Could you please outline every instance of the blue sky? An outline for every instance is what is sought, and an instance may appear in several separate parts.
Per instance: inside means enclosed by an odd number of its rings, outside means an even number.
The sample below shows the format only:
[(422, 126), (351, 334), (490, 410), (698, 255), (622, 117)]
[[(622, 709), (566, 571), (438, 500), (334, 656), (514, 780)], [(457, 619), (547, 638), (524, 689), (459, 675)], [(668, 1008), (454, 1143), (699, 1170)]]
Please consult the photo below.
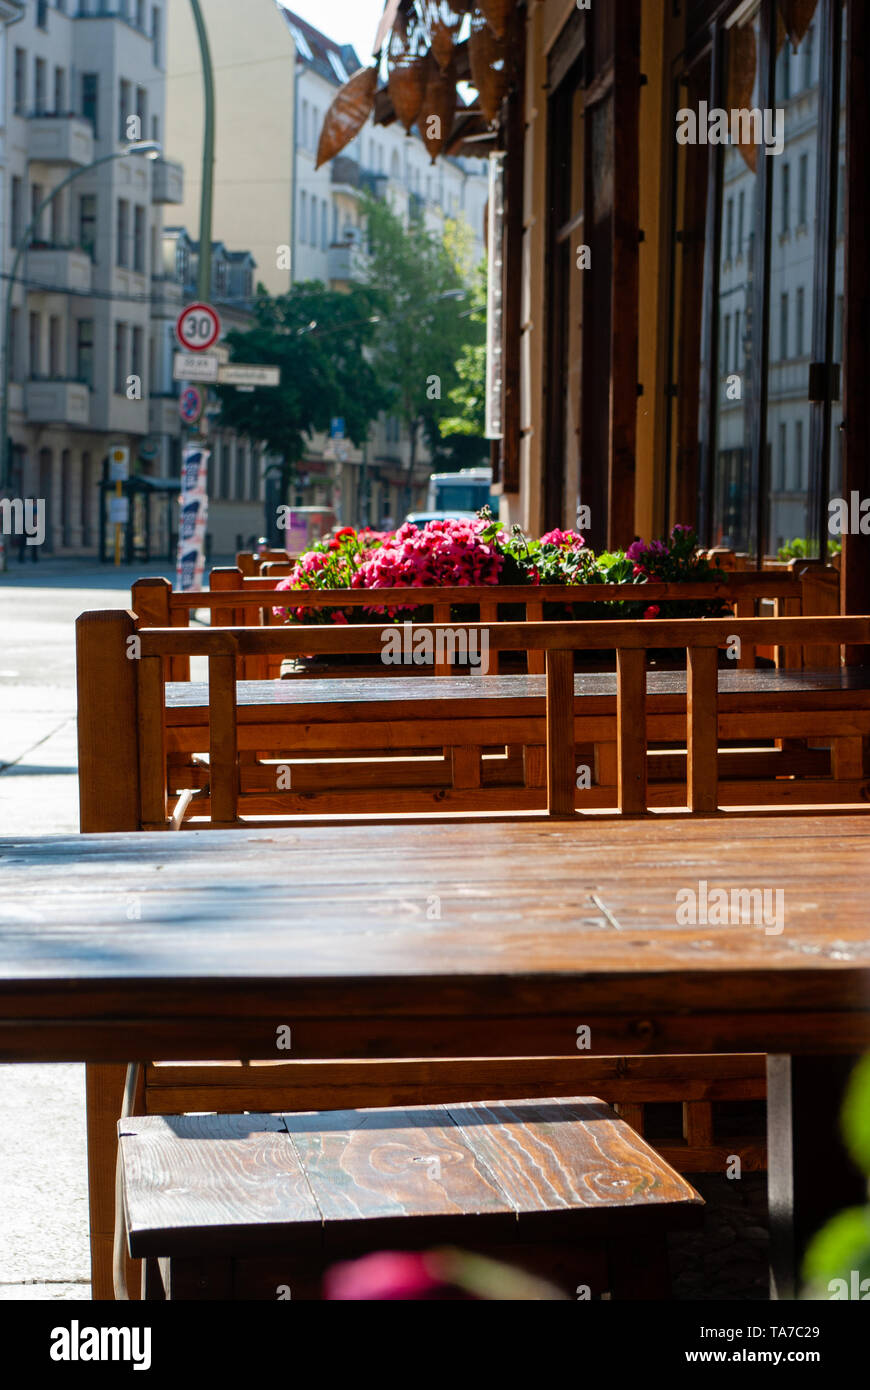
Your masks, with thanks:
[(332, 39), (341, 43), (352, 43), (364, 65), (370, 60), (371, 47), (384, 6), (383, 0), (290, 0), (285, 7), (294, 12)]

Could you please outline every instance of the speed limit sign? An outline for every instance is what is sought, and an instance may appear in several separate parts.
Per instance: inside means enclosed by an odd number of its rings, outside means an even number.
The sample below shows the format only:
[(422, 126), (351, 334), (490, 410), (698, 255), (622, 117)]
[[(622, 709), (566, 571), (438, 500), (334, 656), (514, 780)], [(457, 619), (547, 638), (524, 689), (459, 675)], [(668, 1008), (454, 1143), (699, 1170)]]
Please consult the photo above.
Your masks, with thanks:
[(185, 308), (178, 317), (176, 329), (178, 339), (183, 347), (191, 352), (208, 350), (217, 340), (220, 333), (220, 320), (216, 311), (209, 305), (201, 303), (193, 303)]

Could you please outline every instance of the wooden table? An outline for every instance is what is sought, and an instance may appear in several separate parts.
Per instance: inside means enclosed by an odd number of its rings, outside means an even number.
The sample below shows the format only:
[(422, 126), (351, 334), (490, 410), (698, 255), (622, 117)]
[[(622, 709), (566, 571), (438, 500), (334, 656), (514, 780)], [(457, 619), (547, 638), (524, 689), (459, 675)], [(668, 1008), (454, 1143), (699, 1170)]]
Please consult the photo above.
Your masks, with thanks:
[[(0, 1060), (122, 1062), (127, 1060), (268, 1057), (289, 1027), (294, 1058), (576, 1055), (579, 1028), (588, 1028), (591, 1054), (763, 1051), (771, 1055), (769, 1161), (779, 1288), (788, 1288), (788, 1233), (783, 1218), (795, 1193), (798, 1244), (829, 1210), (849, 1204), (851, 1179), (835, 1154), (835, 1113), (846, 1061), (870, 1045), (870, 824), (862, 816), (737, 817), (664, 823), (653, 819), (600, 824), (435, 824), (202, 832), (178, 836), (135, 834), (0, 841)], [(759, 926), (676, 925), (676, 894), (703, 882), (713, 888), (783, 888), (785, 929), (776, 935)]]

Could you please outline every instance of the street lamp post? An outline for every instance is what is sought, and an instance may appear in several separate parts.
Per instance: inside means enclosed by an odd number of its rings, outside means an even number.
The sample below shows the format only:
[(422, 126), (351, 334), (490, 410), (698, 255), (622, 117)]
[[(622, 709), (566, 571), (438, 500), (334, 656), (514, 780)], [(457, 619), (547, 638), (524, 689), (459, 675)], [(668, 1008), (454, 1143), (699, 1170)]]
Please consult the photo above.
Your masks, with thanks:
[(197, 291), (200, 302), (208, 303), (211, 296), (211, 254), (215, 144), (215, 84), (208, 35), (199, 0), (190, 0), (201, 54), (204, 91), (204, 123), (200, 234)]
[(162, 151), (159, 143), (140, 141), (74, 170), (59, 183), (40, 203), (24, 233), (17, 243), (4, 299), (4, 343), (0, 408), (0, 456), (2, 460), (0, 471), (0, 492), (8, 488), (11, 476), (11, 446), (9, 438), (8, 403), (10, 375), (12, 298), (21, 261), (31, 243), (34, 233), (39, 227), (43, 214), (60, 192), (77, 179), (110, 162), (134, 155), (142, 155), (150, 159), (157, 159)]

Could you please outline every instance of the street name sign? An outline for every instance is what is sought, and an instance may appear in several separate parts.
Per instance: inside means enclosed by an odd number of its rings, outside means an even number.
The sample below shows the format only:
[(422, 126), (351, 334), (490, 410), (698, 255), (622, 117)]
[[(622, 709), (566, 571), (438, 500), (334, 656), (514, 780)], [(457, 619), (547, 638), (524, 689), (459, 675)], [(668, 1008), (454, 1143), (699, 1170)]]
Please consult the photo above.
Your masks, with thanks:
[(220, 367), (218, 377), (218, 383), (224, 385), (232, 385), (240, 387), (275, 387), (280, 385), (281, 373), (278, 367), (234, 363), (230, 365)]

